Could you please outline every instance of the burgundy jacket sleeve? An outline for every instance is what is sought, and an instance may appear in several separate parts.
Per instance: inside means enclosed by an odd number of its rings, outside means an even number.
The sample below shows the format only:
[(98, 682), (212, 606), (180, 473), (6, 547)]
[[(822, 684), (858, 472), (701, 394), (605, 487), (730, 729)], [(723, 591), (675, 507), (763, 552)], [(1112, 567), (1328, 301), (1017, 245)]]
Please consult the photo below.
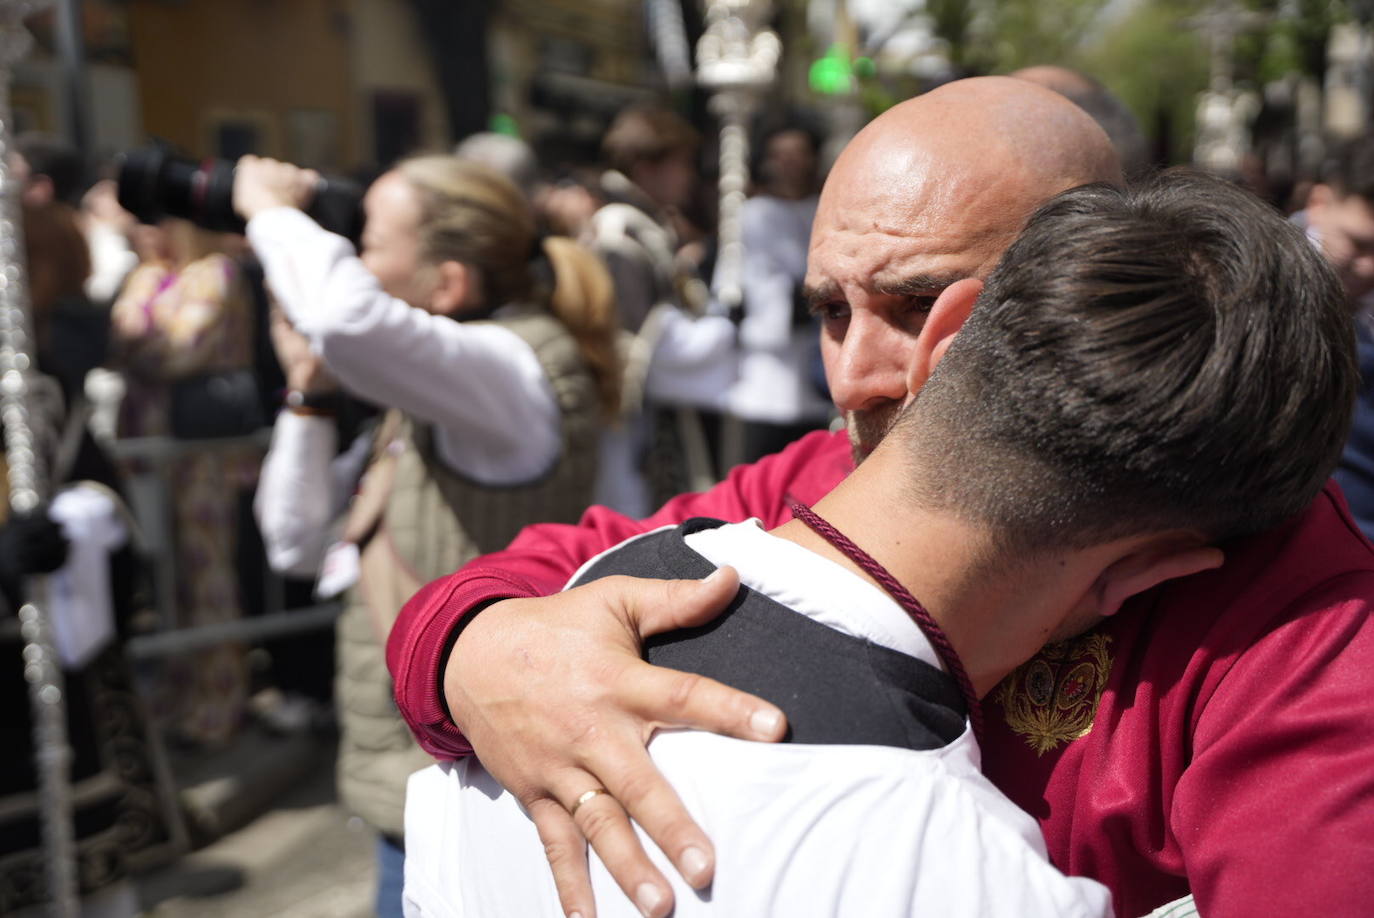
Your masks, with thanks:
[(444, 708), (441, 681), (449, 634), (471, 611), (499, 599), (549, 595), (560, 590), (584, 562), (633, 535), (703, 515), (732, 522), (758, 516), (769, 528), (787, 520), (790, 499), (814, 503), (853, 469), (845, 434), (818, 432), (803, 437), (776, 455), (733, 470), (725, 480), (707, 492), (678, 496), (645, 520), (632, 520), (603, 507), (591, 507), (577, 525), (539, 524), (525, 528), (506, 550), (475, 559), (459, 571), (425, 586), (403, 608), (388, 640), (387, 660), (393, 679), (398, 708), (424, 749), (441, 759), (466, 755), (472, 750)]
[(1178, 782), (1169, 821), (1184, 855), (1186, 873), (1201, 914), (1221, 918), (1269, 914), (1339, 915), (1361, 912), (1374, 902), (1374, 728), (1370, 692), (1374, 661), (1374, 629), (1370, 622), (1374, 576), (1361, 572), (1327, 584), (1310, 593), (1286, 622), (1240, 653), (1200, 701), (1195, 716), (1193, 757)]

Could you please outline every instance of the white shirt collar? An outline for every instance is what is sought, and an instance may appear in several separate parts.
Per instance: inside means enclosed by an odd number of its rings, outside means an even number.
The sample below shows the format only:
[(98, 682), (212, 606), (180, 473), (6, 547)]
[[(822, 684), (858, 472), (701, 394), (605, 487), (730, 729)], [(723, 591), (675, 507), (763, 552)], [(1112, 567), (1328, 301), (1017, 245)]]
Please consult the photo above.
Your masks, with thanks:
[(907, 613), (887, 593), (847, 569), (792, 542), (767, 533), (757, 518), (692, 533), (685, 537), (686, 545), (718, 566), (728, 564), (736, 568), (743, 584), (787, 607), (836, 630), (922, 660), (943, 670), (943, 664), (924, 634)]

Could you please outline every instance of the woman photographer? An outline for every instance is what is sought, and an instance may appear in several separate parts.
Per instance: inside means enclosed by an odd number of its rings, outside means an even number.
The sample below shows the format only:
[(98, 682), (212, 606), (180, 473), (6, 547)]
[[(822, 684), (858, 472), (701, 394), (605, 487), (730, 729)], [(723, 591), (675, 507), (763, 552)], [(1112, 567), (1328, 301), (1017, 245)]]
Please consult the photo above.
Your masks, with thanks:
[(381, 832), (378, 913), (399, 914), (404, 786), (408, 773), (428, 762), (395, 711), (383, 653), (385, 638), (400, 607), (414, 590), (478, 554), (503, 547), (523, 525), (544, 520), (574, 521), (591, 499), (599, 424), (615, 410), (619, 381), (614, 348), (615, 318), (610, 276), (598, 260), (566, 238), (540, 238), (529, 203), (514, 185), (486, 167), (437, 154), (405, 160), (375, 182), (364, 199), (366, 221), (360, 258), (346, 240), (323, 230), (302, 212), (318, 176), (283, 163), (247, 157), (238, 166), (233, 197), (285, 321), (274, 335), (290, 388), (258, 494), (259, 521), (274, 564), (302, 571), (315, 563), (336, 499), (330, 495), (334, 434), (328, 415), (332, 384), (384, 408), (359, 491), (325, 563), (326, 593), (354, 579), (338, 629), (336, 691), (341, 716), (340, 789), (344, 802)]

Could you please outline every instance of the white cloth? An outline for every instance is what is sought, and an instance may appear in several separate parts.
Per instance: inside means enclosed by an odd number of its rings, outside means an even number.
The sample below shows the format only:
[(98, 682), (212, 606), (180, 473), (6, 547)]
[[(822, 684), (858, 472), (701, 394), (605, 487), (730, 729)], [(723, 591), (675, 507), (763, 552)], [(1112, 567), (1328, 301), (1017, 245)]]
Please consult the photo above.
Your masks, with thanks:
[(685, 404), (734, 415), (746, 421), (781, 424), (823, 421), (831, 415), (832, 405), (811, 384), (810, 371), (815, 352), (817, 331), (809, 326), (793, 327), (795, 293), (805, 274), (810, 232), (818, 200), (815, 195), (796, 201), (758, 195), (744, 202), (741, 212), (743, 315), (738, 328), (722, 314), (695, 318), (680, 312), (669, 316), (662, 325), (645, 387), (650, 397), (663, 402)]
[(139, 259), (122, 230), (98, 220), (92, 220), (87, 223), (85, 234), (91, 257), (91, 271), (83, 285), (87, 298), (96, 304), (107, 304), (113, 301), (127, 275), (138, 265)]
[[(969, 729), (942, 750), (922, 751), (873, 746), (756, 744), (700, 732), (661, 732), (650, 742), (650, 754), (716, 846), (716, 875), (708, 898), (694, 893), (641, 831), (647, 852), (674, 887), (677, 917), (850, 916), (1111, 916), (1107, 889), (1088, 879), (1064, 877), (1049, 862), (1036, 824), (979, 773), (979, 752)], [(446, 918), (562, 915), (536, 831), (517, 803), (472, 758), (423, 770), (411, 778), (407, 801), (406, 916)], [(933, 661), (935, 654), (917, 628), (888, 596), (841, 567), (762, 531), (755, 520), (687, 537), (690, 547), (717, 563), (727, 560), (739, 569), (744, 583), (833, 627)], [(639, 915), (594, 854), (589, 859), (599, 915), (606, 918)]]
[(247, 235), (264, 268), (267, 285), (295, 327), (304, 334), (345, 389), (375, 403), (398, 409), (435, 427), (438, 454), (451, 468), (483, 484), (506, 485), (530, 481), (549, 470), (561, 450), (561, 416), (553, 389), (530, 345), (512, 331), (497, 324), (460, 322), (415, 308), (385, 293), (346, 239), (326, 231), (297, 209), (277, 208), (260, 213), (248, 222)]
[(263, 463), (253, 505), (270, 568), (280, 573), (307, 578), (316, 576), (333, 534), (334, 524), (344, 512), (370, 455), (371, 438), (362, 435), (343, 453), (336, 455), (337, 432), (332, 419), (281, 411), (274, 424), (271, 445)]
[(115, 637), (116, 629), (110, 589), (109, 553), (123, 545), (130, 535), (111, 495), (99, 486), (78, 484), (61, 491), (53, 500), (49, 509), (50, 519), (59, 524), (69, 544), (68, 560), (49, 578), (49, 614), (54, 647), (65, 668), (74, 669), (83, 666)]
[(810, 233), (818, 199), (815, 195), (796, 201), (762, 195), (746, 200), (741, 211), (741, 231), (744, 253), (742, 280), (744, 311), (739, 329), (738, 375), (728, 394), (726, 410), (744, 420), (780, 424), (821, 421), (829, 417), (833, 407), (811, 384), (810, 371), (815, 354), (817, 330), (812, 326), (793, 326), (796, 291), (805, 276)]
[(592, 503), (610, 508), (631, 519), (642, 519), (652, 512), (650, 489), (640, 469), (639, 461), (647, 436), (647, 430), (642, 416), (636, 413), (623, 419), (619, 426), (603, 428), (598, 441), (598, 464)]

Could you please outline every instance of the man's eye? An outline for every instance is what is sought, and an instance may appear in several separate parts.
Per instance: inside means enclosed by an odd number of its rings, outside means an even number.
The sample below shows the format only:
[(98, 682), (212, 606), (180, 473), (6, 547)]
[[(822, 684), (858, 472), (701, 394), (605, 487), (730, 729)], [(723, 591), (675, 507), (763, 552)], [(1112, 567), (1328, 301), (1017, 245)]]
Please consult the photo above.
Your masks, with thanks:
[(814, 315), (823, 322), (834, 322), (849, 317), (849, 308), (847, 303), (839, 302), (819, 304), (811, 309)]
[(923, 326), (937, 298), (929, 296), (914, 296), (908, 298), (901, 312), (901, 320), (903, 325), (916, 328)]

